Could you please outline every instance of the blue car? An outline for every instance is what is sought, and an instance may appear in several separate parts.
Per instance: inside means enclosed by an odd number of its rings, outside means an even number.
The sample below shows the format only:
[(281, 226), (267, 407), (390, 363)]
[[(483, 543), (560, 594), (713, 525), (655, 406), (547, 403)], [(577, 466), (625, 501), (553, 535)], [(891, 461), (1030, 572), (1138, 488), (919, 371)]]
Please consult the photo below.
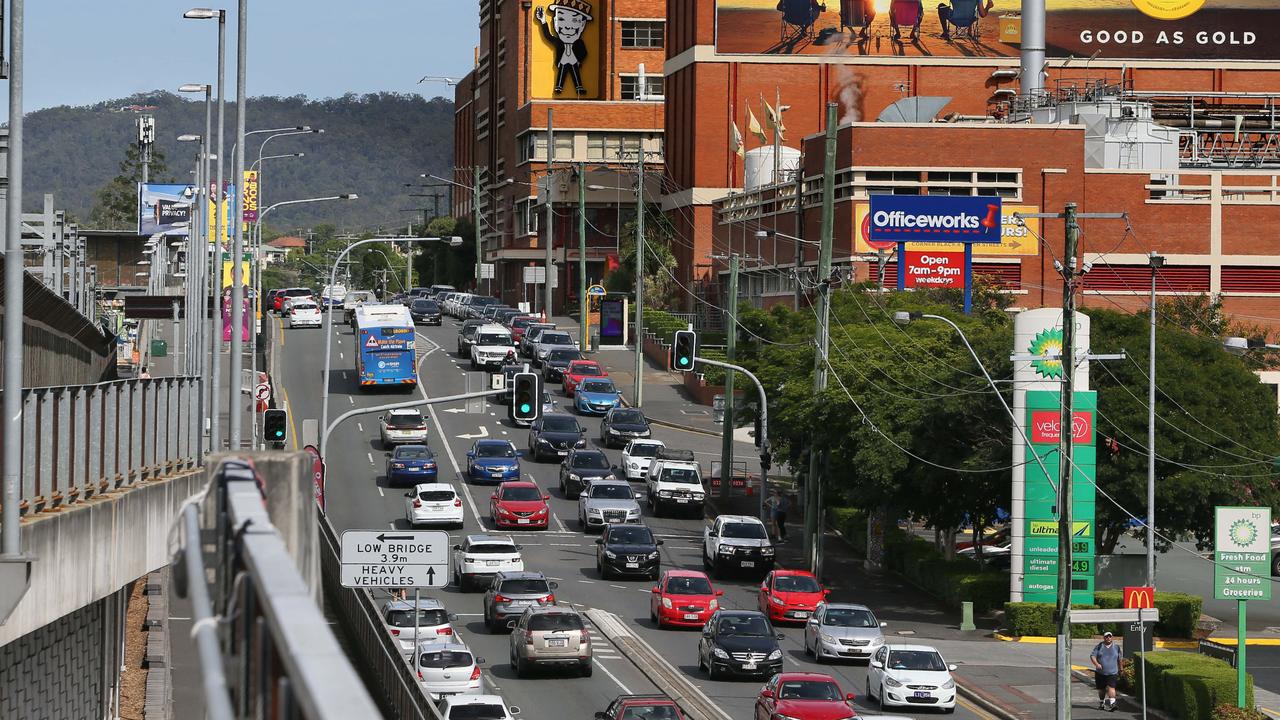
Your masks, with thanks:
[(467, 454), (467, 478), (474, 483), (484, 482), (496, 484), (521, 479), (521, 471), (518, 452), (510, 441), (495, 439), (482, 439), (475, 442)]
[(426, 445), (409, 444), (399, 446), (387, 456), (386, 475), (388, 485), (394, 487), (404, 484), (408, 486), (412, 486), (423, 483), (433, 483), (437, 480), (438, 470), (436, 459), (432, 451)]
[(621, 405), (621, 395), (610, 378), (587, 378), (580, 383), (575, 393), (575, 409), (580, 414), (603, 415), (612, 409)]

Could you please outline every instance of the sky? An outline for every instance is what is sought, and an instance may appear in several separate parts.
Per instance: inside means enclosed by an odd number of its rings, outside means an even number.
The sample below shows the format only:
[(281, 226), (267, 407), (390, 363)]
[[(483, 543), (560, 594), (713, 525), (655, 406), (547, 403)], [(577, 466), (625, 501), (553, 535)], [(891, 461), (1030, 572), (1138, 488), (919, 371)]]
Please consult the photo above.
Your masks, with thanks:
[[(463, 76), (471, 68), (478, 39), (478, 8), (474, 0), (249, 0), (247, 95), (304, 95), (319, 98), (378, 91), (454, 96), (451, 88), (442, 83), (416, 84), (423, 75)], [(155, 89), (175, 91), (182, 84), (216, 81), (217, 20), (186, 20), (181, 13), (193, 7), (227, 8), (227, 98), (234, 101), (236, 20), (236, 1), (201, 5), (202, 0), (26, 0), (24, 102), (26, 112), (59, 105), (85, 105)], [(8, 91), (0, 80), (0, 109), (7, 115)]]

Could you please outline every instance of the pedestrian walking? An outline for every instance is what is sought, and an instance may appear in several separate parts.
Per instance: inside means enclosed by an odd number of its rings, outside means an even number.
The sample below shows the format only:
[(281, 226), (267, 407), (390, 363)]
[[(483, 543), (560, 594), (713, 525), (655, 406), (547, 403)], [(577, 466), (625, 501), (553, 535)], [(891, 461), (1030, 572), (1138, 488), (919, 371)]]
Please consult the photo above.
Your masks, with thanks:
[(772, 492), (771, 496), (766, 502), (774, 530), (775, 536), (780, 544), (789, 541), (786, 527), (787, 517), (790, 507), (790, 499), (782, 490), (775, 488)]
[(1115, 712), (1116, 706), (1116, 690), (1122, 655), (1122, 650), (1114, 641), (1114, 635), (1110, 632), (1104, 632), (1102, 641), (1096, 645), (1091, 654), (1090, 659), (1095, 669), (1095, 684), (1099, 698), (1099, 709)]

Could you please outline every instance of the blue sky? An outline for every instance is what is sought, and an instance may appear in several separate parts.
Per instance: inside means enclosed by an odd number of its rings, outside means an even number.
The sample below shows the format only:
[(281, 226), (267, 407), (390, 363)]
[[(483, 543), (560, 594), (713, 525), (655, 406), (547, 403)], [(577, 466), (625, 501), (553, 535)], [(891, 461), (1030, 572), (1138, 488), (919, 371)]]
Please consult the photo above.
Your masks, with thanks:
[[(306, 95), (313, 98), (339, 96), (348, 92), (392, 91), (452, 97), (452, 89), (440, 83), (416, 85), (422, 75), (462, 76), (471, 68), (478, 37), (476, 0), (249, 0), (248, 95)], [(25, 102), (27, 111), (58, 105), (82, 105), (156, 89), (174, 90), (186, 82), (214, 82), (216, 69), (216, 21), (185, 20), (180, 15), (190, 7), (227, 7), (227, 98), (234, 99), (235, 61), (235, 1), (203, 5), (198, 0), (26, 0)], [(0, 80), (0, 109), (7, 113), (7, 87)]]

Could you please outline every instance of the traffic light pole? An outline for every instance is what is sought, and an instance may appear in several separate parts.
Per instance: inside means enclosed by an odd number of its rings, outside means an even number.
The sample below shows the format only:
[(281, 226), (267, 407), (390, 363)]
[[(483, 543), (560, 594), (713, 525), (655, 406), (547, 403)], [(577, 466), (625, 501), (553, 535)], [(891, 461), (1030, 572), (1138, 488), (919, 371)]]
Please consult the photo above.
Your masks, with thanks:
[[(732, 474), (733, 454), (733, 435), (735, 424), (734, 378), (733, 372), (728, 372), (724, 382), (724, 410), (722, 422), (721, 475), (720, 497), (728, 499)], [(734, 254), (729, 257), (729, 282), (726, 307), (727, 322), (726, 327), (726, 359), (731, 362), (735, 359), (738, 295), (739, 256)]]
[[(756, 386), (760, 399), (760, 417), (761, 421), (759, 438), (760, 448), (761, 483), (760, 494), (760, 517), (764, 519), (764, 501), (767, 490), (767, 480), (772, 458), (768, 443), (768, 419), (767, 398), (762, 385), (757, 377), (744, 367), (734, 364), (695, 356), (694, 362), (719, 367), (731, 371), (741, 372), (749, 378)], [(721, 482), (727, 485), (727, 479)]]

